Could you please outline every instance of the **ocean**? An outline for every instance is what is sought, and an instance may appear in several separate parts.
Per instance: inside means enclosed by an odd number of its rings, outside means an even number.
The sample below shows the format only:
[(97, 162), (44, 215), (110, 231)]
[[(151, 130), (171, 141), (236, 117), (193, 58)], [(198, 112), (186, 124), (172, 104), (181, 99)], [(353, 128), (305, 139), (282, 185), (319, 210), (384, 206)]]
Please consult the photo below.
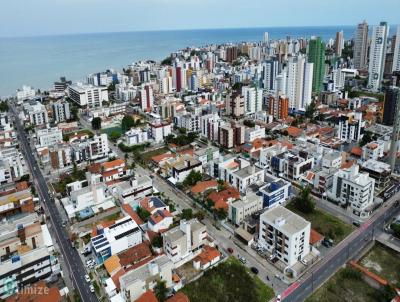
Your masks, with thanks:
[(320, 36), (326, 41), (334, 37), (337, 31), (343, 30), (345, 39), (353, 38), (355, 26), (327, 26), (323, 27), (282, 27), (260, 28), (163, 31), (104, 33), (30, 37), (0, 38), (0, 96), (8, 96), (14, 94), (16, 89), (26, 85), (30, 85), (37, 89), (48, 89), (52, 87), (52, 83), (61, 76), (66, 76), (68, 80), (81, 81), (90, 73), (97, 72), (112, 68), (120, 71), (125, 66), (136, 61), (150, 59), (158, 61), (168, 56), (172, 52), (190, 46), (203, 46), (208, 44), (219, 43), (249, 41), (255, 42), (263, 40), (263, 33), (268, 30), (270, 39), (285, 38), (289, 36), (293, 38), (309, 38), (314, 35)]

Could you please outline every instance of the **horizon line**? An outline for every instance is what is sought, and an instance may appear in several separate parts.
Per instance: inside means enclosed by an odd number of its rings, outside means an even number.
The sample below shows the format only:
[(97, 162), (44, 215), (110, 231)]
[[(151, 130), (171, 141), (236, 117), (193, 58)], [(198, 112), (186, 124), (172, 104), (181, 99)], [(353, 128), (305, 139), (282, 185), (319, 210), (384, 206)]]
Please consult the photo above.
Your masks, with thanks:
[[(102, 34), (109, 34), (116, 33), (114, 34), (129, 33), (140, 33), (163, 32), (191, 31), (214, 30), (227, 30), (250, 29), (256, 29), (279, 28), (307, 28), (330, 27), (356, 27), (357, 24), (348, 25), (342, 24), (337, 25), (312, 25), (290, 26), (261, 26), (239, 27), (218, 27), (202, 28), (170, 29), (160, 29), (138, 30), (130, 30), (112, 31), (90, 32), (77, 32), (45, 34), (21, 35), (9, 36), (11, 35), (1, 36), (0, 35), (0, 39), (26, 38), (56, 37), (63, 36), (89, 35)], [(397, 25), (396, 23), (392, 25)]]

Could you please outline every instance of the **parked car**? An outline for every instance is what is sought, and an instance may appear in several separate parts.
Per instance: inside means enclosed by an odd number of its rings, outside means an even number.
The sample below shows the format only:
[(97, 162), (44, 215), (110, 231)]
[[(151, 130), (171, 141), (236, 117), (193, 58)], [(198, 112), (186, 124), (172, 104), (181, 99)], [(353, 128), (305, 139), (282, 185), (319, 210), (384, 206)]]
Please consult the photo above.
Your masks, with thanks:
[(279, 295), (277, 296), (275, 301), (277, 302), (281, 302), (281, 295)]
[(259, 270), (255, 267), (251, 267), (251, 271), (255, 274), (258, 274)]
[(361, 222), (357, 220), (354, 220), (352, 223), (354, 226), (359, 227), (361, 226)]
[(87, 273), (85, 276), (85, 281), (88, 283), (91, 281), (89, 276)]
[(227, 251), (232, 254), (233, 253), (233, 249), (230, 247), (228, 247)]
[(302, 259), (301, 262), (303, 265), (308, 266), (308, 261), (304, 259)]
[(91, 285), (89, 287), (90, 292), (94, 293), (95, 291), (94, 287), (95, 286)]

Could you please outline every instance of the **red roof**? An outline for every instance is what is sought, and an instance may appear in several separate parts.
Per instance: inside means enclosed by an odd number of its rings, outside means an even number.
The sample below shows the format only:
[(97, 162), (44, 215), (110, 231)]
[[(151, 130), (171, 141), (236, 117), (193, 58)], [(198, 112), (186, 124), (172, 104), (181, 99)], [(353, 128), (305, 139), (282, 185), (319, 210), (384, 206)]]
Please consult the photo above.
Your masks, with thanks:
[(161, 155), (154, 156), (150, 159), (155, 162), (158, 163), (166, 159), (170, 158), (174, 158), (176, 156), (170, 153), (165, 153), (163, 154), (159, 154)]
[(312, 245), (313, 245), (321, 241), (322, 239), (323, 241), (324, 236), (319, 233), (315, 230), (311, 228), (310, 235), (309, 243)]
[(179, 292), (177, 293), (173, 296), (166, 300), (166, 302), (190, 302), (189, 298), (182, 292)]
[(210, 181), (205, 181), (199, 182), (191, 188), (191, 192), (194, 194), (203, 193), (207, 190), (211, 188), (217, 188), (218, 186), (218, 182), (215, 180), (208, 180)]
[(240, 197), (240, 193), (236, 188), (228, 186), (225, 190), (219, 192), (215, 191), (214, 191), (209, 194), (207, 198), (213, 201), (214, 203), (214, 208), (217, 209), (221, 208), (226, 209), (228, 209), (227, 201), (231, 198), (235, 199), (239, 199)]
[(122, 208), (125, 212), (127, 214), (139, 225), (142, 225), (144, 223), (139, 216), (132, 208), (129, 204), (122, 204)]
[(356, 156), (361, 157), (362, 153), (362, 148), (356, 146), (351, 149), (351, 154), (355, 155)]
[(125, 161), (121, 159), (115, 159), (115, 160), (108, 162), (102, 163), (101, 166), (105, 169), (103, 170), (107, 171), (111, 169), (116, 169), (118, 167), (123, 166), (125, 165)]
[(30, 286), (30, 290), (24, 291), (23, 290), (19, 293), (17, 293), (9, 297), (4, 301), (9, 302), (16, 302), (14, 301), (23, 302), (56, 302), (61, 301), (61, 297), (59, 289), (56, 287), (47, 287), (46, 283), (42, 280)]
[(216, 248), (206, 245), (203, 247), (203, 251), (196, 257), (195, 257), (194, 261), (198, 262), (199, 261), (204, 265), (221, 256), (221, 254)]
[(301, 136), (301, 135), (303, 132), (303, 130), (299, 128), (292, 126), (291, 126), (286, 129), (288, 131), (288, 135), (293, 137), (297, 137)]
[(135, 302), (158, 302), (158, 300), (155, 295), (151, 290), (148, 290), (138, 298)]
[(147, 243), (143, 242), (126, 250), (118, 255), (120, 262), (121, 266), (125, 266), (132, 265), (140, 261), (149, 257), (151, 257), (152, 253)]

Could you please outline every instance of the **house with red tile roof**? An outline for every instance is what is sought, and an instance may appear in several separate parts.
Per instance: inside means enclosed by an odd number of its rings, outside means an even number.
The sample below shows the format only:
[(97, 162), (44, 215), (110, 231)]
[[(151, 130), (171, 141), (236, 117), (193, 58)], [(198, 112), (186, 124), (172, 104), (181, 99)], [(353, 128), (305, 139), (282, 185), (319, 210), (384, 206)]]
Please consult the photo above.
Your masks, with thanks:
[(221, 253), (216, 248), (205, 245), (201, 253), (193, 259), (193, 267), (198, 270), (204, 270), (208, 268), (218, 262), (221, 258)]
[(214, 204), (214, 208), (217, 209), (224, 209), (226, 212), (228, 209), (228, 203), (229, 201), (233, 201), (240, 198), (240, 193), (236, 188), (229, 186), (223, 190), (218, 192), (214, 191), (209, 194), (206, 199), (211, 200)]
[(146, 197), (142, 199), (139, 203), (140, 207), (141, 207), (147, 211), (151, 214), (153, 214), (160, 210), (162, 211), (165, 210), (169, 211), (169, 206), (164, 203), (159, 197), (155, 196), (149, 196), (151, 197)]
[(194, 195), (199, 195), (203, 194), (208, 190), (213, 189), (217, 189), (218, 187), (218, 182), (215, 180), (210, 180), (206, 181), (203, 181), (199, 182), (191, 188), (191, 193)]
[(173, 217), (171, 213), (167, 210), (166, 209), (162, 210), (158, 210), (151, 215), (148, 220), (148, 227), (151, 231), (155, 232), (159, 232), (163, 230), (167, 230), (173, 223)]

